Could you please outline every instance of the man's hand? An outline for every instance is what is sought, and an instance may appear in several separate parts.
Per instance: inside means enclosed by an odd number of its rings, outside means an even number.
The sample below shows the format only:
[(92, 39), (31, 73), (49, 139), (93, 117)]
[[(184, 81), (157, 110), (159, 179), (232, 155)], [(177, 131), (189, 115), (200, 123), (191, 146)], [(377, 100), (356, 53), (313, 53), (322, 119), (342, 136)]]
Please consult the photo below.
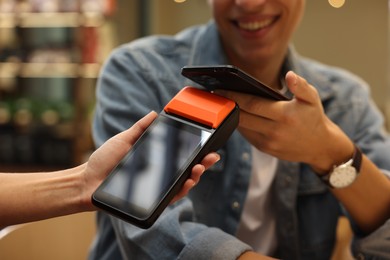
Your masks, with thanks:
[[(239, 130), (248, 141), (258, 149), (264, 152), (284, 160), (308, 163), (318, 172), (326, 171), (341, 160), (348, 158), (353, 153), (353, 147), (351, 142), (347, 136), (325, 115), (320, 98), (316, 89), (305, 80), (291, 71), (286, 74), (286, 83), (290, 91), (294, 94), (294, 99), (287, 101), (275, 101), (251, 95), (236, 92), (226, 91), (216, 91), (216, 93), (235, 100), (238, 104), (241, 110), (240, 117)], [(344, 149), (339, 149), (336, 144), (340, 144)]]

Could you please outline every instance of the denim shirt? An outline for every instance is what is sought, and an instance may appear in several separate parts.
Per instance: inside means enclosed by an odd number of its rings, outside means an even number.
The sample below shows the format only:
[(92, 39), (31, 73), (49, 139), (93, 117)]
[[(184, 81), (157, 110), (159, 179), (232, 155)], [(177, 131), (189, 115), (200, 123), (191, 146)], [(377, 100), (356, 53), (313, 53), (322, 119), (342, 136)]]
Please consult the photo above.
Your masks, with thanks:
[[(251, 248), (235, 237), (248, 190), (251, 171), (251, 146), (236, 130), (220, 151), (221, 160), (203, 175), (200, 182), (187, 197), (168, 207), (151, 229), (143, 230), (103, 213), (98, 213), (98, 232), (90, 254), (91, 259), (234, 259)], [(179, 90), (188, 85), (201, 87), (180, 75), (181, 68), (186, 65), (212, 65), (228, 63), (220, 43), (215, 23), (211, 21), (207, 25), (192, 27), (174, 36), (150, 36), (119, 47), (114, 51), (104, 66), (98, 82), (96, 111), (93, 126), (93, 136), (97, 147), (114, 134), (126, 129), (151, 110), (161, 111), (163, 107)], [(285, 259), (330, 259), (335, 242), (335, 234), (338, 217), (346, 213), (325, 184), (304, 164), (279, 160), (272, 191), (272, 195), (277, 218), (277, 230), (278, 248), (274, 256)], [(383, 130), (383, 118), (371, 100), (368, 86), (359, 78), (341, 69), (327, 66), (299, 56), (291, 46), (284, 65), (285, 70), (293, 70), (318, 89), (326, 115), (334, 122), (387, 174), (390, 169), (390, 139)], [(385, 224), (381, 229), (367, 236), (355, 229), (355, 252), (370, 258), (385, 253), (389, 254), (390, 248), (386, 243), (376, 251), (370, 245), (390, 237)]]

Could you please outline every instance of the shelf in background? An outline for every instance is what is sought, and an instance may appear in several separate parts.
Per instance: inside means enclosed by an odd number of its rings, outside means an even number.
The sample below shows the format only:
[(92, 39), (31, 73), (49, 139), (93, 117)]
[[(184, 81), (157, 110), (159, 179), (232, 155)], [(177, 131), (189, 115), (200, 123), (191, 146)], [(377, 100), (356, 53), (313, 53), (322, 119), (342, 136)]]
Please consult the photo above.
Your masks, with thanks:
[(23, 12), (18, 14), (10, 13), (0, 13), (0, 28), (11, 28), (15, 27), (30, 28), (39, 28), (68, 27), (78, 27), (82, 26), (87, 27), (97, 27), (101, 26), (104, 22), (104, 15), (100, 13), (94, 12), (86, 12), (82, 13), (74, 12), (55, 12), (57, 13), (47, 12), (36, 13), (30, 12)]
[(66, 78), (97, 78), (100, 68), (100, 64), (94, 63), (85, 64), (71, 63), (0, 63), (0, 78), (10, 78), (14, 77), (31, 78), (59, 78), (57, 77)]
[(115, 1), (108, 1), (111, 5), (106, 5), (105, 1), (96, 0), (86, 1), (55, 1), (55, 5), (47, 6), (50, 1), (11, 0), (12, 6), (4, 6), (2, 0), (0, 0), (0, 75), (0, 169), (27, 171), (77, 165), (85, 161), (85, 156), (94, 148), (90, 132), (91, 114), (94, 103), (94, 93), (96, 81), (99, 74), (102, 62), (110, 49), (112, 28), (108, 26), (115, 7)]

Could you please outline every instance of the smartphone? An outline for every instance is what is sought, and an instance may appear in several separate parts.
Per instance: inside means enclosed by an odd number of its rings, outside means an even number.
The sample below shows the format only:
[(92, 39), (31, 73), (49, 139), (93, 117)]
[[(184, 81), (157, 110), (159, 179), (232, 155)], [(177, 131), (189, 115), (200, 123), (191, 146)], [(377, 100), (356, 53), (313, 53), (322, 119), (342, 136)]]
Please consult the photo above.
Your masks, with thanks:
[(205, 155), (220, 148), (238, 125), (239, 109), (235, 102), (203, 90), (186, 87), (175, 96), (147, 129), (121, 161), (92, 195), (93, 204), (107, 212), (128, 222), (144, 229), (152, 226), (159, 216), (178, 192), (191, 173), (193, 166), (201, 161)]
[(204, 87), (210, 91), (213, 91), (217, 89), (223, 89), (242, 92), (263, 97), (274, 100), (290, 100), (292, 96), (291, 93), (282, 94), (282, 93), (269, 87), (243, 71), (236, 67), (231, 65), (218, 65), (216, 66), (186, 66), (181, 69), (181, 74)]

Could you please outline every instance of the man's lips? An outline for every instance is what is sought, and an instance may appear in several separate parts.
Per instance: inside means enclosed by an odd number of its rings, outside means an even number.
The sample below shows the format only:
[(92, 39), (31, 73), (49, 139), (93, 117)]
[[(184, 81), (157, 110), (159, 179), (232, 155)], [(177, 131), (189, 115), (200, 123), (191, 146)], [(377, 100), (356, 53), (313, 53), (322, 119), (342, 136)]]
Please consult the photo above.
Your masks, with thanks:
[(233, 22), (237, 27), (243, 30), (250, 31), (252, 32), (261, 30), (268, 27), (274, 23), (277, 19), (277, 17), (273, 17), (266, 19), (259, 21), (261, 20), (255, 21), (237, 21)]

